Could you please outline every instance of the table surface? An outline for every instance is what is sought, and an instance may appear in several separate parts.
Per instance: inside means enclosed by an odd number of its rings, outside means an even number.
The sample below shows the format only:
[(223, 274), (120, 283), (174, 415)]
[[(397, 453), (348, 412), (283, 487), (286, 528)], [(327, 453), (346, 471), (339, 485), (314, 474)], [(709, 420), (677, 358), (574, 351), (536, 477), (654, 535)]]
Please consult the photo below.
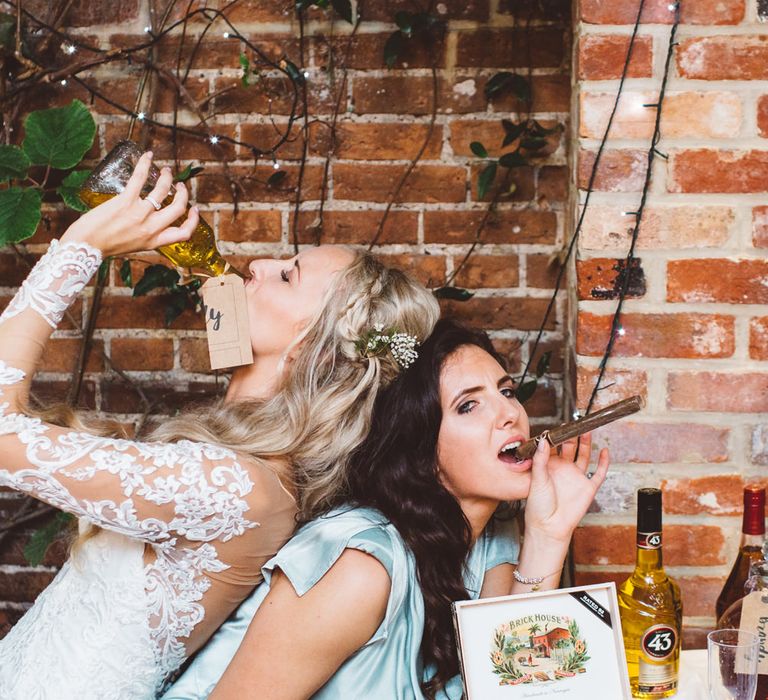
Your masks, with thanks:
[(702, 648), (697, 650), (685, 650), (681, 651), (678, 693), (674, 696), (675, 700), (704, 700), (708, 697), (707, 688), (707, 650)]

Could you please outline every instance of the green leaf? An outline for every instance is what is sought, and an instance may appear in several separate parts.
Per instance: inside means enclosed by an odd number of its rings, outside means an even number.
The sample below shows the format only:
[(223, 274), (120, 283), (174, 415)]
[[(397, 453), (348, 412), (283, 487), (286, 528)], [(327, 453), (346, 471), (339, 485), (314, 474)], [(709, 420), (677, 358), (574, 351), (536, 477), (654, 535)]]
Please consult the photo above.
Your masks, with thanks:
[(67, 524), (74, 520), (74, 516), (68, 513), (58, 512), (52, 520), (45, 525), (34, 532), (25, 546), (23, 552), (28, 563), (32, 566), (37, 566), (41, 564), (50, 545), (55, 541), (62, 530)]
[(395, 22), (403, 35), (410, 38), (413, 32), (414, 24), (413, 22), (414, 18), (411, 13), (403, 11), (398, 11), (395, 15)]
[(500, 157), (498, 163), (503, 167), (509, 168), (520, 167), (528, 165), (528, 161), (517, 151), (505, 154)]
[(8, 56), (13, 55), (15, 48), (16, 17), (8, 13), (0, 13), (0, 53)]
[(183, 170), (174, 177), (174, 182), (185, 182), (194, 177), (205, 169), (201, 166), (196, 166), (194, 167), (189, 163)]
[(481, 158), (489, 158), (488, 153), (485, 147), (481, 142), (477, 141), (470, 142), (470, 148), (475, 155)]
[(278, 170), (269, 177), (267, 181), (267, 187), (276, 187), (280, 185), (287, 175), (287, 172), (282, 170)]
[(549, 368), (552, 354), (552, 350), (545, 352), (538, 361), (536, 369), (536, 376), (540, 378), (545, 375)]
[(301, 12), (309, 7), (314, 4), (314, 0), (297, 0), (296, 5), (296, 11)]
[(185, 311), (189, 304), (189, 297), (184, 288), (179, 288), (171, 293), (165, 307), (164, 324), (166, 328), (168, 327)]
[(12, 243), (16, 243), (31, 237), (35, 232), (41, 218), (41, 210), (42, 196), (39, 190), (31, 188), (12, 187), (0, 191), (0, 247)]
[(144, 274), (135, 287), (133, 293), (134, 297), (144, 295), (156, 288), (163, 287), (170, 289), (175, 288), (180, 278), (177, 271), (161, 264), (149, 265), (145, 270)]
[(27, 171), (30, 165), (30, 161), (22, 149), (17, 146), (11, 145), (0, 145), (0, 179), (12, 178), (15, 179), (26, 179)]
[(90, 171), (71, 171), (64, 179), (56, 191), (61, 197), (65, 204), (76, 211), (81, 212), (88, 211), (88, 208), (80, 198), (78, 194), (83, 184), (90, 174)]
[(397, 61), (403, 48), (403, 33), (399, 30), (391, 34), (384, 46), (384, 61), (387, 67), (391, 69)]
[(131, 288), (133, 287), (131, 260), (126, 258), (121, 265), (119, 272), (121, 278), (126, 287)]
[(297, 66), (292, 62), (288, 60), (282, 60), (281, 65), (285, 71), (293, 81), (300, 84), (304, 82), (303, 74), (299, 70)]
[(515, 124), (509, 120), (503, 119), (502, 121), (502, 125), (505, 131), (505, 136), (501, 147), (505, 147), (519, 138), (525, 131), (528, 123), (525, 121)]
[(331, 4), (334, 10), (346, 21), (351, 24), (353, 23), (352, 14), (352, 8), (350, 0), (331, 0)]
[(111, 257), (108, 257), (103, 260), (98, 269), (97, 276), (97, 280), (99, 284), (103, 283), (106, 278), (109, 271), (110, 266), (111, 262)]
[(436, 298), (441, 299), (445, 299), (459, 301), (466, 301), (472, 297), (475, 294), (466, 289), (449, 286), (436, 289), (433, 293)]
[(524, 403), (532, 397), (537, 387), (537, 379), (532, 379), (523, 383), (518, 387), (516, 388), (515, 393), (517, 399), (520, 403)]
[(547, 140), (543, 138), (526, 138), (521, 141), (520, 147), (530, 150), (539, 150), (547, 145)]
[(492, 76), (486, 84), (484, 89), (485, 97), (490, 100), (494, 96), (507, 91), (510, 91), (523, 101), (529, 101), (530, 97), (530, 89), (527, 81), (523, 76), (506, 71), (502, 71)]
[(239, 55), (239, 62), (243, 72), (241, 78), (241, 83), (243, 87), (248, 87), (249, 83), (248, 77), (250, 69), (250, 63), (248, 58), (242, 51)]
[(478, 198), (483, 199), (494, 180), (497, 172), (497, 162), (491, 162), (482, 170), (478, 178)]
[(24, 123), (25, 135), (22, 147), (33, 164), (50, 166), (59, 169), (69, 169), (75, 167), (91, 147), (96, 131), (96, 124), (87, 107), (79, 100), (73, 100), (68, 106), (36, 111), (29, 114)]

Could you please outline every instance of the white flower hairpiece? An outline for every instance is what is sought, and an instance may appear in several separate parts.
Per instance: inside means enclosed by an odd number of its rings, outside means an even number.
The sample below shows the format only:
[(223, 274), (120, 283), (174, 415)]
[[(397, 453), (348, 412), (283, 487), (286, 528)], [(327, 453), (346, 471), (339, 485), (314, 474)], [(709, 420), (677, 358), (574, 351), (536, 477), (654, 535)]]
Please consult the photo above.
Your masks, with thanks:
[(417, 338), (409, 334), (396, 331), (392, 329), (385, 331), (381, 324), (375, 324), (373, 330), (369, 331), (355, 344), (362, 357), (366, 358), (380, 355), (388, 350), (398, 365), (404, 369), (409, 367), (418, 357), (416, 349), (418, 342)]

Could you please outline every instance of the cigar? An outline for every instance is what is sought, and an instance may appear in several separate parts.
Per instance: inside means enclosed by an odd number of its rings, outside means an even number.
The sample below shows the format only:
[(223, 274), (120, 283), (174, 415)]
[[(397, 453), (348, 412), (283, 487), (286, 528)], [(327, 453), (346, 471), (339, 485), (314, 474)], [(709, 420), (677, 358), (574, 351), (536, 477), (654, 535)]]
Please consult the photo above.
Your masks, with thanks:
[(601, 410), (572, 422), (567, 423), (551, 430), (545, 431), (539, 435), (530, 439), (515, 449), (514, 454), (519, 461), (533, 457), (540, 440), (546, 440), (553, 447), (573, 438), (605, 425), (619, 419), (633, 414), (639, 411), (645, 405), (642, 397), (636, 395), (611, 405)]

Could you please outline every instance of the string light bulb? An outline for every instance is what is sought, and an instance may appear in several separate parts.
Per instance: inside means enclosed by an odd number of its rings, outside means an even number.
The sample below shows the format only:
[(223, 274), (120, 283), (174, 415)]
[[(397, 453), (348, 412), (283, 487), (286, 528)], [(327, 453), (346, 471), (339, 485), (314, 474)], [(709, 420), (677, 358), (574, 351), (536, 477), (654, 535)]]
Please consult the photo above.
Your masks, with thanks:
[(230, 32), (226, 31), (223, 34), (223, 38), (228, 39), (232, 36), (231, 35)]
[(220, 138), (216, 135), (211, 135), (209, 138), (209, 142), (214, 145), (218, 143), (219, 143)]
[(145, 112), (141, 111), (136, 116), (136, 118), (140, 121), (144, 121), (146, 117), (146, 116)]
[(280, 167), (280, 166), (279, 162), (275, 160), (273, 163), (273, 166), (272, 166), (274, 170), (278, 170)]
[(574, 410), (572, 414), (572, 419), (575, 420), (579, 420), (581, 417), (579, 410)]
[(67, 85), (67, 81), (66, 79), (62, 79), (60, 82), (61, 86), (65, 86)]
[(309, 78), (310, 72), (306, 70), (303, 72), (303, 76), (305, 79)]
[(148, 34), (152, 33), (151, 32), (151, 27), (148, 25), (144, 27), (144, 32)]
[(68, 55), (71, 55), (75, 53), (77, 49), (76, 48), (73, 44), (68, 43), (64, 43), (61, 48), (64, 53)]
[(617, 334), (622, 337), (626, 335), (626, 331), (625, 328), (620, 326), (617, 330)]

